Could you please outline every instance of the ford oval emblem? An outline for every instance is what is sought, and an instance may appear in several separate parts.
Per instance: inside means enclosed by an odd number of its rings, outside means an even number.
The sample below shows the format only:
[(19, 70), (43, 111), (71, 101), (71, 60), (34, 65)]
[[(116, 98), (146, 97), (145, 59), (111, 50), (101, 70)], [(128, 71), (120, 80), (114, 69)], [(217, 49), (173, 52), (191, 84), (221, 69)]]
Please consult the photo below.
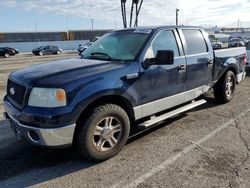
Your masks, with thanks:
[(10, 93), (11, 95), (15, 95), (15, 93), (16, 93), (14, 88), (10, 88)]

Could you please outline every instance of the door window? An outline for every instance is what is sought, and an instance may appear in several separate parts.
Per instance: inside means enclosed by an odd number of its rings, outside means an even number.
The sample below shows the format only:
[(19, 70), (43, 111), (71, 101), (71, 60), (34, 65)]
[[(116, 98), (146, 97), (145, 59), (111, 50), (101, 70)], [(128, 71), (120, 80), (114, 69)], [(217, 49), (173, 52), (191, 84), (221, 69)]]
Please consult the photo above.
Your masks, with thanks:
[(193, 30), (190, 29), (186, 30), (182, 30), (186, 41), (187, 50), (186, 55), (188, 55), (199, 54), (208, 52), (208, 49), (204, 38), (200, 30)]
[(176, 39), (174, 35), (173, 31), (161, 31), (155, 38), (152, 43), (150, 47), (148, 49), (145, 56), (145, 59), (149, 58), (153, 58), (156, 57), (157, 51), (162, 50), (170, 50), (174, 51), (174, 56), (176, 57), (180, 56), (179, 49), (177, 45)]

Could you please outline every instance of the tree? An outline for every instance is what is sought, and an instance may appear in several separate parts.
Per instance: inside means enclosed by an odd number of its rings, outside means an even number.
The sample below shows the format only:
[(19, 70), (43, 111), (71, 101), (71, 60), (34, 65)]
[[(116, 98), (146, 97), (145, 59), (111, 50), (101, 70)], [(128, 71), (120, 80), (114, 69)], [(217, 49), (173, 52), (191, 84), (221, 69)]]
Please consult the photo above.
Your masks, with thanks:
[[(131, 7), (129, 27), (132, 27), (133, 18), (134, 10), (134, 5), (135, 7), (135, 12), (134, 27), (137, 27), (138, 25), (138, 19), (141, 8), (143, 1), (144, 0), (132, 0), (132, 4)], [(122, 16), (124, 28), (127, 28), (127, 24), (126, 11), (126, 0), (121, 0), (121, 6)]]

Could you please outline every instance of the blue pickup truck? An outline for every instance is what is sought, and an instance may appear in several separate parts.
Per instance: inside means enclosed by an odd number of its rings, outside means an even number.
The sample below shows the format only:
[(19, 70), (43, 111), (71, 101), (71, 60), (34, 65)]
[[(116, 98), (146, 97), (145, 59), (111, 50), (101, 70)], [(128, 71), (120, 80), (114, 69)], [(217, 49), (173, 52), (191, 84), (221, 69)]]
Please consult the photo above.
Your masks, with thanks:
[(34, 66), (12, 73), (9, 77), (7, 87), (7, 94), (4, 99), (5, 115), (16, 135), (33, 144), (49, 147), (66, 147), (75, 144), (80, 152), (86, 159), (101, 161), (112, 157), (118, 153), (126, 143), (132, 129), (146, 129), (166, 119), (205, 103), (204, 99), (195, 100), (210, 89), (214, 90), (215, 99), (220, 103), (226, 103), (232, 99), (237, 84), (241, 82), (245, 76), (246, 52), (245, 47), (217, 50), (213, 50), (207, 35), (203, 29), (198, 27), (170, 26), (161, 27), (147, 27), (133, 28), (115, 31), (105, 35), (83, 52), (81, 59), (74, 59), (62, 60)]

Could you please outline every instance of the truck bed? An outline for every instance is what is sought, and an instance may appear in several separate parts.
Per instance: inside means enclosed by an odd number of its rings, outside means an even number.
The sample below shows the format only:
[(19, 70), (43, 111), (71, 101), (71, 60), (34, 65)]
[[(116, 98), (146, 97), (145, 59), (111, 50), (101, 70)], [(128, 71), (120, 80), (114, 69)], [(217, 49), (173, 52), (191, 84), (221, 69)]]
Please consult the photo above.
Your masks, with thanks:
[(243, 60), (245, 56), (246, 48), (244, 47), (237, 47), (233, 48), (226, 48), (222, 49), (214, 50), (214, 67), (213, 80), (216, 81), (223, 73), (226, 67), (230, 66), (235, 68), (236, 70), (236, 75), (241, 73), (245, 72), (245, 65)]

